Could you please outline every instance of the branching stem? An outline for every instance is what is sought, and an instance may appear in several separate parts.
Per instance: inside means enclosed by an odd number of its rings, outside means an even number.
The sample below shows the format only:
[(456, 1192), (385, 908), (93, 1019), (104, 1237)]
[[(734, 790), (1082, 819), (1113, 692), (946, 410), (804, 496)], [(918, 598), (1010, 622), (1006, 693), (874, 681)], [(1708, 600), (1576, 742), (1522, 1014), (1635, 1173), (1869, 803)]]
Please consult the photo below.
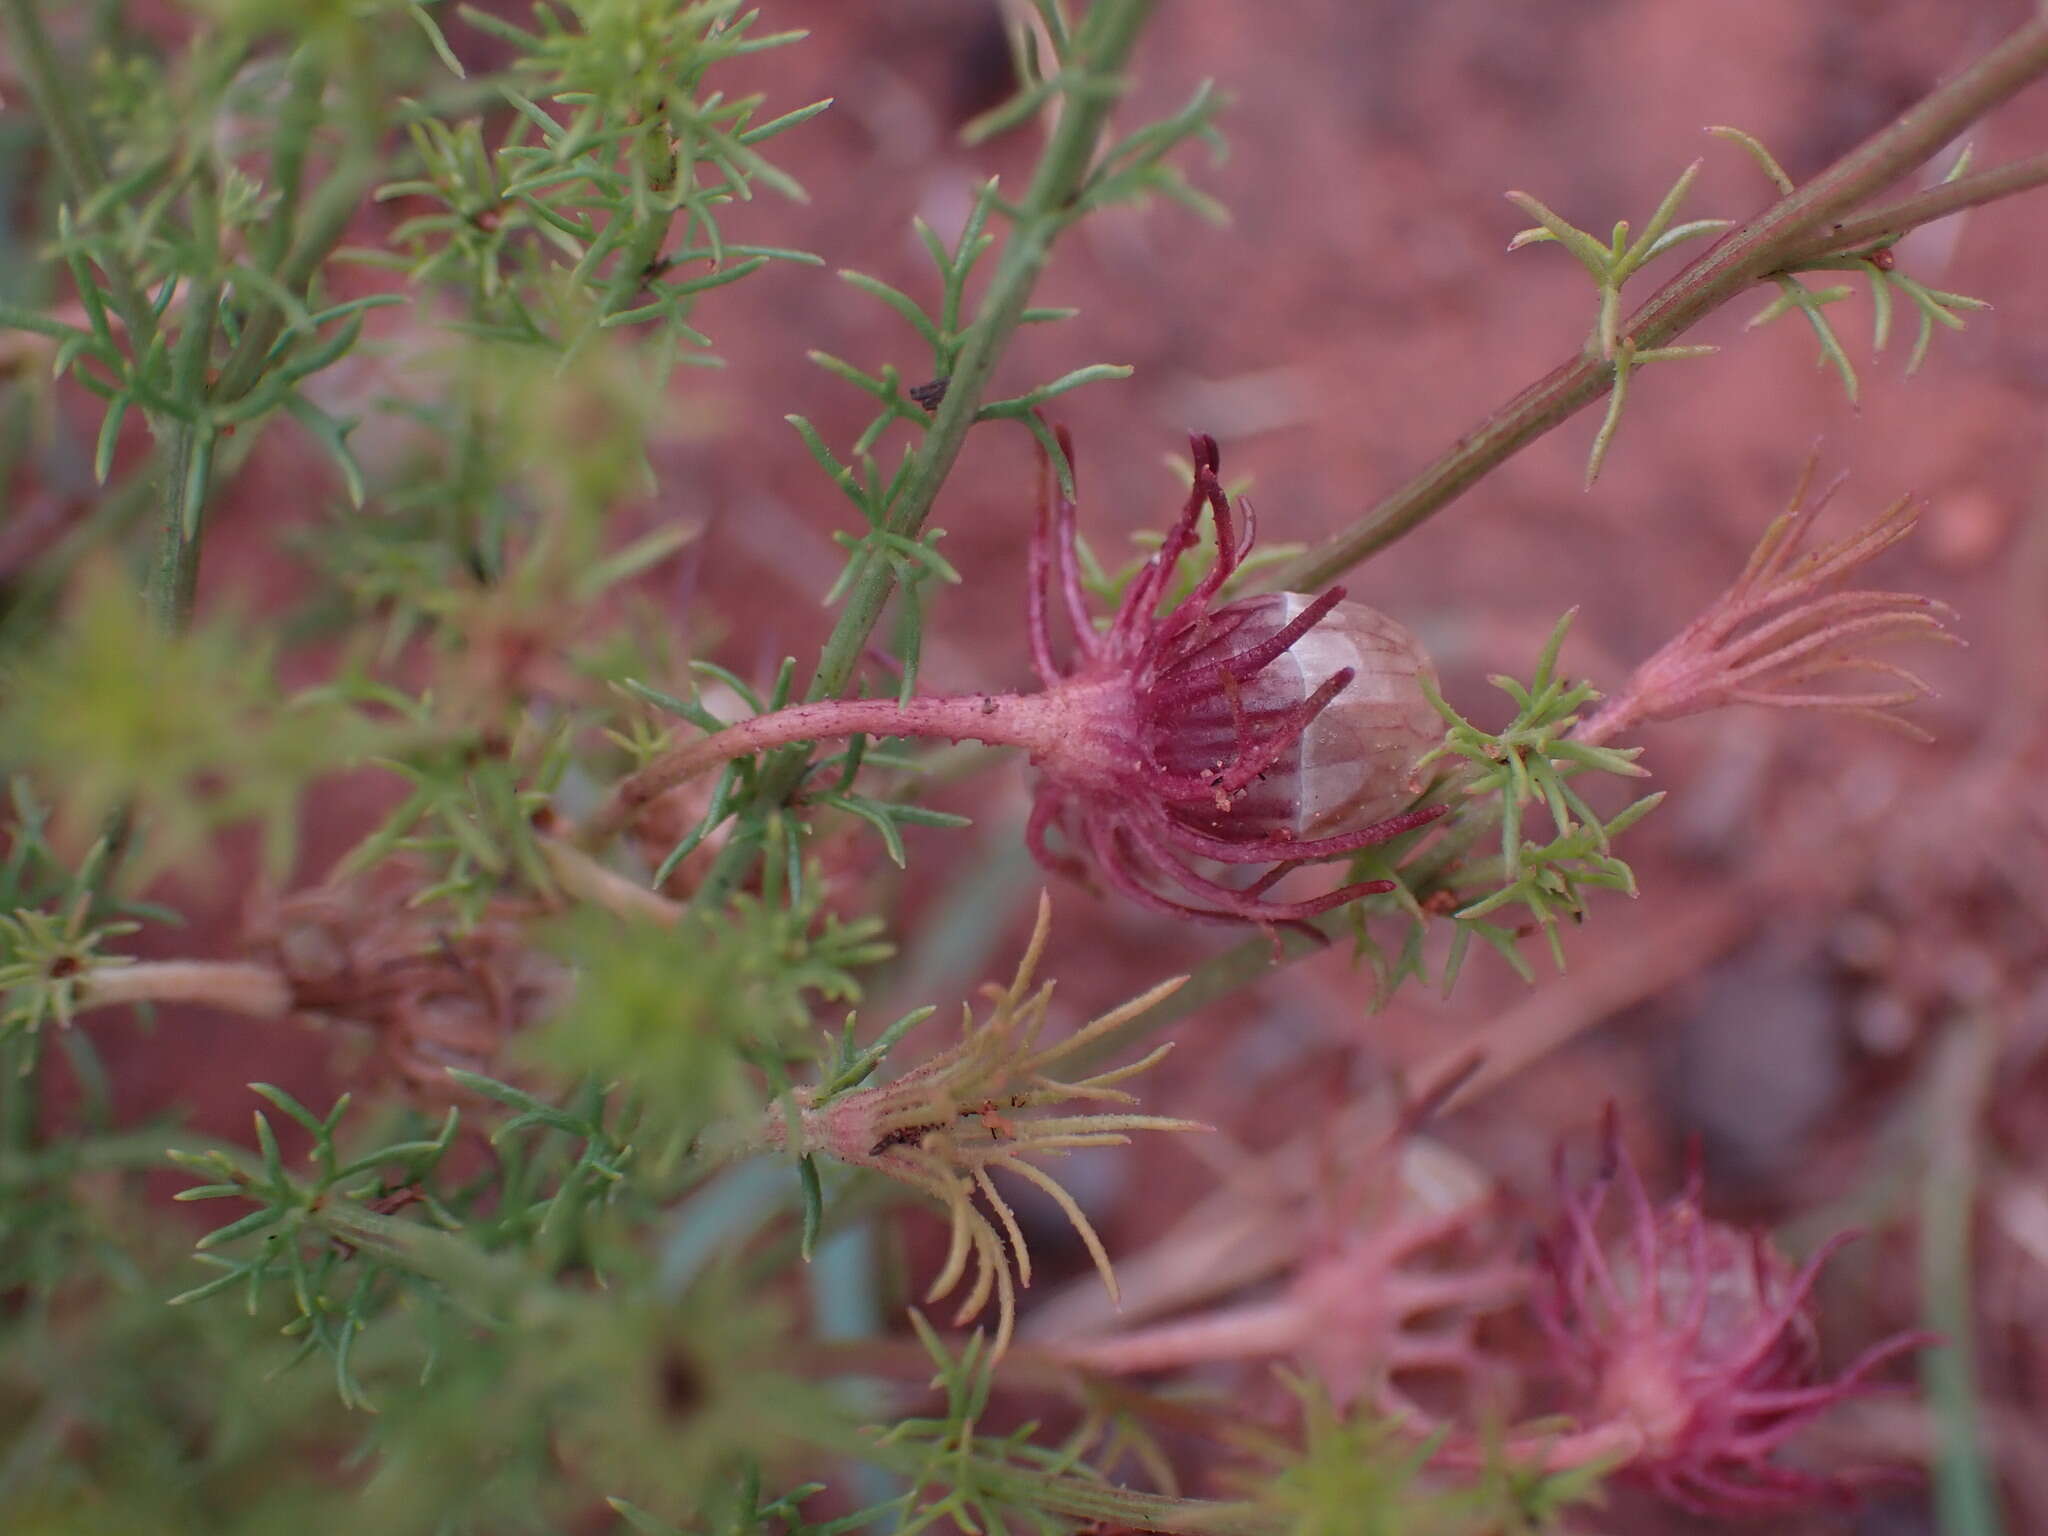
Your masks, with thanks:
[[(97, 142), (79, 113), (87, 95), (67, 74), (56, 55), (43, 28), (36, 0), (3, 0), (7, 30), (14, 40), (18, 67), (62, 173), (81, 207), (107, 182), (106, 165)], [(139, 285), (124, 265), (106, 269), (109, 292), (138, 357), (146, 353), (155, 335), (154, 314)]]
[[(54, 154), (78, 206), (84, 206), (105, 184), (108, 171), (98, 145), (77, 112), (86, 92), (65, 72), (44, 31), (36, 0), (5, 0), (5, 14), (23, 75)], [(157, 551), (146, 585), (146, 601), (154, 617), (167, 632), (182, 629), (189, 616), (196, 573), (196, 545), (183, 510), (199, 447), (199, 426), (152, 413), (151, 426), (160, 446), (160, 528)], [(141, 288), (125, 264), (110, 258), (102, 268), (109, 298), (128, 335), (133, 354), (138, 360), (149, 354), (157, 334), (156, 317)]]
[[(2048, 17), (2026, 23), (1886, 127), (1755, 218), (1731, 231), (1635, 311), (1621, 331), (1639, 349), (1661, 348), (1770, 273), (1843, 246), (1843, 235), (1860, 233), (1869, 221), (1846, 221), (1846, 212), (1929, 159), (1970, 124), (2048, 71)], [(1350, 528), (1268, 575), (1273, 590), (1316, 591), (1417, 527), (1525, 446), (1609, 392), (1616, 366), (1598, 355), (1583, 352), (1503, 405)], [(1976, 203), (2048, 181), (2048, 170), (2027, 161), (1950, 184), (1947, 193), (1966, 188), (1959, 201), (1937, 200), (1934, 192), (1896, 204), (1871, 216), (1882, 220), (1865, 241)]]
[(1782, 264), (1788, 268), (1885, 245), (1920, 225), (2048, 184), (2048, 154), (2040, 154), (1958, 178), (1852, 219), (1836, 223), (1823, 239), (1790, 254)]
[[(964, 336), (951, 379), (916, 453), (904, 488), (893, 507), (887, 532), (906, 538), (918, 536), (979, 412), (988, 381), (1020, 321), (1056, 237), (1075, 216), (1075, 200), (1085, 182), (1109, 114), (1122, 94), (1125, 66), (1157, 0), (1095, 0), (1074, 38), (1072, 56), (1064, 64), (1064, 105), (1021, 204), (976, 318)], [(897, 578), (888, 561), (868, 555), (851, 587), (845, 606), (823, 650), (806, 696), (812, 702), (835, 698), (847, 689), (861, 656), (893, 592)], [(808, 754), (790, 749), (764, 767), (755, 804), (772, 806), (785, 800), (802, 778)], [(699, 888), (703, 900), (715, 901), (739, 879), (756, 851), (748, 839), (734, 838)]]

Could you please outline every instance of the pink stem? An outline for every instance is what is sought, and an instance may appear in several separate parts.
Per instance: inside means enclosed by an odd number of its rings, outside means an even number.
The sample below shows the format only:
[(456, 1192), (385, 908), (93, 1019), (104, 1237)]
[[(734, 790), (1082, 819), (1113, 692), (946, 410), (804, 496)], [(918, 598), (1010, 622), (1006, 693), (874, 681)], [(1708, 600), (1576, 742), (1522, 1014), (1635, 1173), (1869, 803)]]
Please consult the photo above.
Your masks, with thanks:
[(287, 978), (270, 966), (244, 962), (176, 960), (96, 967), (81, 977), (79, 1007), (95, 1008), (144, 1003), (196, 1003), (257, 1017), (278, 1017), (290, 1012), (293, 996)]
[(1312, 1326), (1297, 1302), (1285, 1300), (1229, 1309), (1181, 1322), (1165, 1324), (1119, 1336), (1056, 1347), (1055, 1351), (1061, 1359), (1108, 1375), (1166, 1370), (1204, 1362), (1274, 1356), (1292, 1352), (1305, 1342)]
[(746, 720), (662, 754), (622, 781), (585, 828), (583, 841), (596, 844), (623, 829), (643, 805), (681, 783), (729, 761), (775, 747), (862, 734), (978, 741), (991, 745), (1024, 747), (1036, 753), (1056, 748), (1074, 712), (1073, 688), (1028, 695), (979, 694), (892, 699), (843, 699), (795, 705)]

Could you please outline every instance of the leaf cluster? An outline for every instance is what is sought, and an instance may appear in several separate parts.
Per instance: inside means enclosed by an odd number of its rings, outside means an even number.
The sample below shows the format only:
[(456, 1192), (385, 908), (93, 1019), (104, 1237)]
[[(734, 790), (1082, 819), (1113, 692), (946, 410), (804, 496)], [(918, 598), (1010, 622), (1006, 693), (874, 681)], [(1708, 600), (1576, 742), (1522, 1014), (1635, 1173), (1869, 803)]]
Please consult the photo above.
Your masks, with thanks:
[(281, 874), (296, 847), (301, 796), (318, 774), (349, 765), (389, 738), (370, 721), (319, 696), (285, 697), (274, 676), (275, 645), (234, 615), (224, 614), (172, 640), (161, 635), (119, 571), (104, 561), (89, 568), (75, 601), (53, 630), (14, 654), (0, 653), (0, 763), (44, 786), (63, 786), (51, 830), (59, 844), (83, 849), (118, 817), (128, 826), (120, 875), (134, 889), (169, 867), (203, 868), (218, 831), (251, 822), (261, 831), (269, 868)]
[[(77, 1011), (88, 971), (127, 963), (103, 949), (109, 941), (139, 930), (138, 915), (163, 915), (154, 909), (119, 901), (107, 891), (114, 850), (110, 838), (95, 840), (76, 869), (70, 868), (46, 838), (49, 815), (26, 779), (16, 778), (8, 784), (13, 813), (4, 825), (6, 856), (0, 860), (0, 1041), (26, 1050), (16, 1071), (24, 1074), (32, 1067), (42, 1025), (53, 1022), (67, 1031)], [(97, 1070), (87, 1071), (86, 1081), (98, 1081)]]
[[(1617, 223), (1607, 241), (1571, 224), (1526, 192), (1509, 192), (1508, 199), (1538, 223), (1514, 236), (1509, 251), (1534, 243), (1560, 244), (1585, 268), (1599, 292), (1599, 307), (1588, 349), (1614, 368), (1608, 407), (1588, 455), (1586, 484), (1597, 478), (1626, 404), (1632, 370), (1646, 363), (1706, 356), (1718, 350), (1711, 346), (1640, 347), (1621, 331), (1621, 288), (1642, 266), (1685, 241), (1730, 227), (1732, 220), (1712, 218), (1673, 223), (1703, 162), (1694, 161), (1679, 177), (1637, 237), (1626, 220)], [(1847, 271), (1868, 279), (1873, 310), (1872, 352), (1883, 352), (1889, 341), (1896, 304), (1903, 299), (1918, 315), (1918, 334), (1907, 363), (1908, 374), (1920, 367), (1936, 327), (1962, 330), (1962, 313), (1988, 308), (1986, 301), (1929, 287), (1898, 268), (1892, 248), (1900, 236), (1892, 235), (1866, 248), (1807, 260), (1766, 275), (1780, 293), (1748, 322), (1751, 329), (1792, 313), (1801, 314), (1816, 335), (1823, 363), (1833, 368), (1852, 404), (1859, 396), (1858, 374), (1825, 309), (1852, 296), (1846, 283), (1815, 288), (1799, 280), (1801, 273)], [(1739, 129), (1718, 125), (1707, 132), (1738, 146), (1756, 162), (1780, 194), (1792, 194), (1796, 184), (1760, 140)], [(1950, 182), (1965, 173), (1971, 156), (1966, 148), (1943, 179)]]
[[(1960, 331), (1964, 324), (1960, 313), (1989, 308), (1987, 301), (1931, 288), (1898, 269), (1892, 248), (1900, 237), (1894, 235), (1862, 250), (1826, 257), (1770, 274), (1781, 293), (1747, 323), (1753, 329), (1795, 311), (1807, 321), (1819, 344), (1822, 362), (1834, 369), (1852, 405), (1857, 401), (1860, 387), (1857, 372), (1824, 309), (1851, 296), (1853, 289), (1842, 283), (1815, 290), (1798, 280), (1798, 272), (1849, 271), (1868, 279), (1873, 312), (1871, 352), (1882, 353), (1889, 343), (1896, 299), (1903, 299), (1918, 312), (1918, 333), (1905, 370), (1913, 374), (1923, 362), (1936, 326)], [(1728, 126), (1708, 130), (1746, 151), (1781, 194), (1792, 192), (1795, 184), (1769, 150), (1753, 136)], [(1973, 155), (1966, 145), (1942, 179), (1943, 186), (1966, 173)]]
[(732, 61), (794, 42), (802, 32), (756, 33), (757, 13), (736, 0), (658, 6), (615, 0), (555, 0), (534, 7), (532, 30), (466, 4), (457, 9), (464, 22), (515, 49), (514, 63), (492, 91), (514, 114), (496, 145), (488, 145), (480, 116), (454, 121), (422, 111), (408, 124), (419, 173), (382, 186), (379, 199), (423, 199), (436, 207), (407, 219), (390, 237), (400, 253), (369, 252), (364, 259), (400, 268), (416, 283), (453, 284), (469, 299), (464, 329), (477, 337), (571, 353), (608, 329), (650, 327), (663, 364), (710, 362), (710, 339), (690, 322), (696, 298), (778, 261), (817, 262), (806, 253), (729, 241), (719, 223), (722, 211), (762, 186), (799, 200), (803, 190), (756, 147), (826, 109), (826, 100), (759, 122), (760, 94), (728, 99), (709, 78)]
[[(294, 418), (334, 457), (353, 494), (360, 495), (359, 473), (345, 443), (350, 424), (332, 415), (306, 386), (358, 344), (367, 311), (400, 301), (392, 295), (333, 298), (321, 273), (372, 172), (384, 75), (324, 40), (307, 38), (281, 56), (263, 49), (258, 33), (231, 21), (199, 33), (181, 57), (163, 61), (134, 50), (103, 54), (90, 97), (44, 103), (55, 118), (72, 195), (59, 212), (54, 249), (73, 285), (75, 305), (41, 312), (0, 307), (0, 326), (35, 333), (51, 347), (51, 372), (68, 375), (105, 401), (92, 467), (106, 481), (130, 414), (146, 417), (159, 441), (171, 443), (168, 493), (190, 539), (205, 505), (217, 453), (243, 429), (281, 410)], [(406, 54), (373, 56), (402, 72)], [(115, 148), (104, 158), (97, 141), (103, 135)]]
[(822, 887), (814, 879), (789, 903), (775, 893), (741, 897), (720, 911), (689, 914), (672, 926), (617, 917), (585, 907), (560, 918), (546, 937), (579, 978), (574, 1003), (519, 1042), (519, 1057), (560, 1078), (631, 1085), (624, 1091), (658, 1142), (657, 1162), (668, 1167), (714, 1120), (758, 1114), (768, 1093), (787, 1086), (793, 1068), (807, 1066), (832, 1048), (812, 1032), (813, 1010), (820, 1004), (854, 1004), (861, 996), (860, 974), (894, 954), (879, 918), (842, 919), (824, 908)]
[(1271, 1469), (1260, 1488), (1259, 1502), (1279, 1515), (1285, 1536), (1539, 1536), (1567, 1529), (1562, 1520), (1574, 1508), (1600, 1502), (1599, 1475), (1580, 1469), (1550, 1475), (1491, 1458), (1477, 1476), (1451, 1481), (1431, 1467), (1440, 1446), (1436, 1438), (1423, 1439), (1362, 1407), (1340, 1412), (1319, 1386), (1293, 1378), (1288, 1383), (1304, 1409), (1299, 1444), (1267, 1447), (1264, 1457)]
[[(889, 362), (872, 374), (820, 350), (809, 354), (816, 364), (876, 400), (879, 408), (842, 460), (805, 417), (789, 416), (809, 453), (860, 514), (867, 531), (836, 535), (853, 556), (827, 596), (827, 602), (841, 602), (869, 562), (880, 562), (892, 572), (905, 605), (897, 632), (902, 698), (914, 690), (921, 650), (924, 582), (932, 578), (955, 585), (960, 576), (937, 550), (943, 529), (901, 530), (900, 509), (922, 463), (917, 450), (953, 378), (971, 326), (985, 322), (965, 312), (968, 282), (996, 239), (987, 226), (1000, 201), (995, 179), (983, 184), (955, 243), (951, 247), (921, 218), (913, 222), (938, 275), (940, 290), (937, 312), (928, 314), (913, 297), (867, 274), (844, 270), (842, 280), (887, 305), (908, 323), (929, 351), (920, 382), (906, 385), (904, 370)], [(1092, 363), (1014, 397), (979, 404), (974, 420), (1018, 419), (1048, 442), (1052, 440), (1035, 413), (1039, 406), (1085, 384), (1129, 376), (1129, 367)], [(883, 436), (896, 425), (909, 427), (912, 437), (886, 475), (876, 454)], [(1049, 323), (1073, 317), (1071, 309), (1025, 308), (1020, 323)]]
[[(172, 1305), (186, 1305), (233, 1288), (253, 1317), (272, 1288), (283, 1289), (291, 1315), (283, 1331), (299, 1341), (292, 1363), (321, 1353), (330, 1359), (339, 1396), (347, 1406), (370, 1406), (350, 1363), (358, 1339), (374, 1318), (388, 1309), (399, 1289), (418, 1288), (406, 1271), (371, 1260), (357, 1264), (357, 1248), (344, 1236), (349, 1208), (369, 1212), (399, 1196), (451, 1230), (460, 1220), (423, 1185), (453, 1147), (459, 1116), (451, 1110), (436, 1134), (381, 1145), (364, 1154), (343, 1157), (335, 1136), (351, 1100), (344, 1094), (326, 1116), (316, 1116), (291, 1095), (268, 1084), (253, 1084), (251, 1088), (301, 1127), (311, 1138), (312, 1175), (301, 1177), (287, 1170), (277, 1133), (264, 1112), (253, 1114), (258, 1154), (254, 1160), (222, 1150), (169, 1154), (180, 1165), (213, 1181), (180, 1191), (181, 1201), (228, 1199), (253, 1203), (257, 1208), (208, 1232), (195, 1244), (198, 1260), (221, 1271), (213, 1278), (170, 1299)], [(233, 1258), (214, 1251), (250, 1240)]]
[[(1561, 920), (1583, 921), (1589, 891), (1608, 888), (1634, 896), (1636, 880), (1628, 865), (1612, 852), (1611, 841), (1661, 802), (1661, 792), (1636, 799), (1609, 817), (1598, 812), (1572, 782), (1589, 772), (1634, 779), (1646, 773), (1633, 762), (1639, 750), (1586, 745), (1571, 735), (1585, 707), (1599, 697), (1590, 684), (1565, 679), (1556, 663), (1575, 610), (1555, 625), (1527, 685), (1503, 674), (1490, 680), (1515, 703), (1515, 715), (1498, 731), (1479, 728), (1429, 688), (1430, 699), (1446, 723), (1445, 741), (1422, 759), (1418, 773), (1445, 764), (1431, 797), (1448, 799), (1453, 811), (1442, 823), (1363, 852), (1355, 866), (1357, 877), (1394, 880), (1396, 891), (1360, 904), (1355, 932), (1360, 949), (1389, 993), (1404, 977), (1426, 975), (1422, 941), (1433, 916), (1449, 919), (1453, 930), (1439, 980), (1448, 993), (1476, 939), (1492, 949), (1527, 982), (1535, 979), (1519, 941), (1540, 932), (1560, 972), (1565, 968)], [(1402, 920), (1403, 943), (1392, 959), (1368, 930), (1371, 916), (1393, 912)], [(1499, 854), (1489, 857), (1472, 852), (1485, 831), (1497, 824)], [(1550, 836), (1540, 841), (1527, 832), (1532, 807), (1548, 817)], [(1511, 927), (1499, 915), (1518, 906), (1528, 916)]]

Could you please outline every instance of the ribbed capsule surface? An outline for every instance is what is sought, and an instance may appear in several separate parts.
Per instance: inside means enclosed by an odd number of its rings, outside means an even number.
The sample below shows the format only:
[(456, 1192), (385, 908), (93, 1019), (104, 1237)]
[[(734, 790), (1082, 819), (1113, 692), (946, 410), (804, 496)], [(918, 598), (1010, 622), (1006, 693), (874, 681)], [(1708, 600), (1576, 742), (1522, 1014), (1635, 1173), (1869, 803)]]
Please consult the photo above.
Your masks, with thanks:
[[(1310, 721), (1293, 747), (1225, 809), (1187, 816), (1217, 836), (1236, 839), (1331, 836), (1387, 819), (1407, 807), (1424, 786), (1415, 781), (1416, 762), (1442, 738), (1442, 722), (1422, 691), (1424, 679), (1434, 686), (1434, 669), (1414, 636), (1395, 620), (1360, 602), (1342, 601), (1249, 678), (1226, 680), (1215, 664), (1262, 644), (1298, 617), (1314, 600), (1300, 593), (1279, 593), (1241, 600), (1213, 614), (1214, 637), (1176, 661), (1161, 679), (1165, 698), (1150, 723), (1157, 762), (1174, 773), (1200, 774), (1233, 757), (1244, 731), (1261, 735), (1345, 668), (1354, 674), (1334, 700)], [(1171, 694), (1174, 680), (1211, 677), (1211, 684), (1182, 699)]]

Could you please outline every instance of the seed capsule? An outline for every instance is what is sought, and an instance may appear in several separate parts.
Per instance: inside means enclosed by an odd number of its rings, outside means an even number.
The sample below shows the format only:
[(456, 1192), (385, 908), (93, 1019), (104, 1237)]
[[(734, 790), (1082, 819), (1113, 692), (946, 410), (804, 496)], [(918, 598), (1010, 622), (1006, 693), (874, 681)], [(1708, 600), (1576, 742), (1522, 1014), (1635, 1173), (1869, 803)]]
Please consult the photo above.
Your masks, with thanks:
[[(1117, 888), (1152, 909), (1182, 916), (1295, 925), (1363, 895), (1391, 890), (1391, 880), (1354, 882), (1320, 895), (1292, 900), (1267, 895), (1273, 883), (1304, 863), (1338, 859), (1417, 828), (1443, 813), (1442, 806), (1416, 807), (1418, 762), (1442, 737), (1423, 685), (1432, 679), (1428, 660), (1406, 629), (1334, 588), (1315, 597), (1285, 592), (1217, 604), (1217, 596), (1251, 549), (1254, 535), (1248, 508), (1241, 526), (1220, 483), (1215, 440), (1191, 438), (1194, 473), (1187, 501), (1158, 553), (1127, 587), (1114, 615), (1098, 627), (1086, 607), (1074, 534), (1075, 509), (1047, 469), (1032, 568), (1032, 649), (1061, 729), (1032, 744), (1042, 776), (1026, 840), (1046, 867), (1077, 873), (1085, 862)], [(1193, 544), (1204, 513), (1213, 518), (1217, 554), (1212, 568), (1177, 602), (1166, 601), (1173, 569)], [(1057, 603), (1067, 608), (1076, 654), (1063, 665), (1055, 653), (1048, 619)], [(1247, 884), (1217, 879), (1202, 864), (1272, 866)], [(1046, 838), (1059, 827), (1073, 853), (1056, 852)], [(1203, 903), (1194, 906), (1158, 889), (1172, 885)]]
[(1208, 686), (1185, 700), (1175, 696), (1155, 724), (1154, 751), (1162, 766), (1181, 774), (1212, 772), (1241, 748), (1240, 722), (1257, 735), (1347, 670), (1352, 674), (1332, 701), (1311, 719), (1285, 754), (1225, 808), (1201, 820), (1214, 835), (1237, 838), (1334, 836), (1385, 820), (1408, 806), (1423, 786), (1416, 780), (1416, 762), (1441, 739), (1441, 724), (1421, 685), (1435, 682), (1433, 667), (1412, 634), (1396, 621), (1360, 602), (1340, 601), (1253, 676), (1227, 683), (1216, 665), (1278, 636), (1316, 601), (1302, 594), (1280, 593), (1233, 603), (1213, 616), (1221, 634), (1175, 665), (1161, 682), (1171, 693), (1175, 677), (1207, 677)]

